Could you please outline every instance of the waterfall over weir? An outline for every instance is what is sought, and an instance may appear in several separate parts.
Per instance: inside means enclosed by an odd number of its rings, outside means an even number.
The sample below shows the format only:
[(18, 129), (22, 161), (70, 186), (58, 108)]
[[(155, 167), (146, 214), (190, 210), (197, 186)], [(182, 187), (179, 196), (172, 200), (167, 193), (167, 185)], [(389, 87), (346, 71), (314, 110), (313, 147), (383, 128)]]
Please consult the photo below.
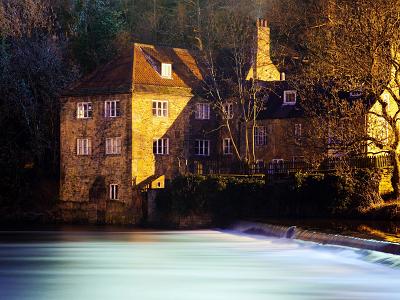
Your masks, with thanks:
[(251, 225), (242, 223), (239, 227), (250, 234), (222, 230), (172, 231), (134, 230), (129, 228), (103, 227), (86, 228), (72, 227), (58, 230), (30, 231), (0, 231), (0, 299), (15, 300), (41, 300), (46, 299), (69, 300), (126, 300), (130, 299), (151, 300), (295, 300), (400, 300), (400, 268), (395, 267), (399, 256), (375, 251), (324, 245), (292, 239), (253, 235), (268, 231), (276, 236), (297, 238), (299, 228), (292, 227), (284, 228)]
[(266, 224), (264, 223), (240, 221), (233, 225), (230, 229), (247, 234), (259, 235), (302, 240), (309, 241), (321, 244), (326, 244), (349, 247), (367, 250), (371, 250), (376, 251), (393, 254), (400, 255), (400, 244), (382, 241), (370, 240), (334, 234), (329, 234), (307, 230), (294, 226), (286, 226)]

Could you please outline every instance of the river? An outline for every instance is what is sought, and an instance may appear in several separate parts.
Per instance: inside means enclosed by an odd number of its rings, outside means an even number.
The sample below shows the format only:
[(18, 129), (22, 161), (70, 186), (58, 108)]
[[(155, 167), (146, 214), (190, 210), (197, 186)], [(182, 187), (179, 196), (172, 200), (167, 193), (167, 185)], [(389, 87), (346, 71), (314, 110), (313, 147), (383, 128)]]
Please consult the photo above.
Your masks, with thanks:
[(256, 300), (261, 299), (278, 300), (299, 299), (310, 300), (314, 299), (339, 300), (400, 299), (400, 260), (397, 256), (356, 249), (319, 245), (302, 241), (243, 235), (227, 231), (153, 231), (107, 228), (69, 228), (64, 230), (17, 231), (9, 230), (0, 232), (0, 299), (58, 300), (123, 299), (158, 300)]

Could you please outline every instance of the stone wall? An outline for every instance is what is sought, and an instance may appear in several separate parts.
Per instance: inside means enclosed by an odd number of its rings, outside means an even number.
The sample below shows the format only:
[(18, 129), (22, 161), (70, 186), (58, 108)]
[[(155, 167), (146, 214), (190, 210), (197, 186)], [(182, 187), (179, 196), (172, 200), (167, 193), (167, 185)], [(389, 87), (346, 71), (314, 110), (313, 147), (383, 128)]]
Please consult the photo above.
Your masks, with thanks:
[[(182, 90), (178, 90), (174, 93), (162, 94), (155, 92), (134, 92), (132, 99), (132, 176), (134, 184), (139, 188), (147, 186), (155, 188), (164, 186), (163, 182), (164, 178), (168, 180), (180, 174), (188, 172), (187, 160), (196, 160), (208, 159), (217, 153), (216, 133), (209, 133), (216, 128), (215, 122), (216, 116), (210, 111), (211, 120), (195, 120), (195, 103), (200, 100), (195, 98), (188, 91)], [(199, 157), (194, 155), (194, 143), (195, 139), (209, 139), (211, 143), (210, 157)], [(153, 155), (153, 141), (160, 138), (169, 138), (169, 155)], [(154, 100), (168, 101), (168, 117), (163, 117), (153, 116), (152, 109), (152, 104)]]
[[(266, 127), (267, 133), (267, 141), (266, 145), (255, 146), (255, 151), (256, 159), (269, 163), (274, 159), (282, 159), (285, 161), (293, 161), (293, 159), (311, 158), (313, 155), (317, 155), (314, 149), (308, 146), (306, 137), (309, 130), (306, 120), (302, 118), (286, 118), (282, 119), (272, 119), (258, 120), (256, 125)], [(301, 124), (302, 130), (302, 137), (298, 139), (295, 136), (295, 124)], [(245, 135), (244, 128), (242, 128), (241, 137), (241, 150), (244, 154), (245, 140)], [(251, 127), (248, 134), (251, 142), (252, 136)]]
[[(131, 151), (131, 110), (130, 105), (131, 97), (128, 93), (120, 95), (102, 95), (86, 97), (74, 97), (64, 98), (61, 113), (60, 135), (61, 175), (60, 200), (68, 202), (85, 202), (83, 212), (92, 211), (90, 205), (114, 207), (109, 201), (109, 184), (114, 183), (119, 184), (119, 203), (115, 206), (128, 207), (132, 206)], [(104, 118), (104, 104), (105, 100), (120, 100), (121, 116), (113, 118)], [(122, 141), (121, 155), (105, 155), (106, 138), (121, 137)], [(93, 117), (88, 119), (76, 119), (77, 102), (92, 102), (93, 112)], [(90, 138), (92, 145), (92, 154), (87, 156), (77, 156), (77, 138)]]
[[(151, 182), (164, 175), (168, 178), (170, 178), (180, 172), (179, 166), (183, 167), (185, 157), (187, 157), (187, 151), (185, 144), (188, 134), (188, 125), (189, 109), (188, 104), (192, 96), (190, 95), (171, 95), (152, 93), (139, 93), (135, 92), (132, 98), (132, 109), (133, 113), (132, 118), (132, 173), (133, 183), (141, 187), (147, 185), (151, 185)], [(153, 155), (153, 139), (169, 138), (169, 155)], [(168, 101), (168, 117), (163, 117), (153, 116), (152, 109), (152, 104), (153, 100)]]

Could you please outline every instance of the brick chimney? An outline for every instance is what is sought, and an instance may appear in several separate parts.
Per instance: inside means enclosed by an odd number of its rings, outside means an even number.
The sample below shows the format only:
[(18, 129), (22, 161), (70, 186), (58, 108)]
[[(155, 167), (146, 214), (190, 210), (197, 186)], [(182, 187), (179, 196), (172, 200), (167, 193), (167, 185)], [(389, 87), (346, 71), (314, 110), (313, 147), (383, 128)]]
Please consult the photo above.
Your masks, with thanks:
[(253, 65), (248, 74), (247, 79), (256, 79), (264, 81), (280, 81), (280, 73), (277, 68), (273, 63), (270, 56), (270, 29), (268, 26), (267, 20), (259, 18), (257, 22), (257, 35), (256, 48), (254, 60)]

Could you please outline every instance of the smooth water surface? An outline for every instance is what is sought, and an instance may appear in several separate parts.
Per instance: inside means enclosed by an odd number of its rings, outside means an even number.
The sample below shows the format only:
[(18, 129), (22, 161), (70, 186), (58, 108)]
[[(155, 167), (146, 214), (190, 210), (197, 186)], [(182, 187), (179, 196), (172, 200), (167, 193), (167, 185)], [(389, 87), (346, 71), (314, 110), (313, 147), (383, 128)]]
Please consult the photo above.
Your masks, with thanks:
[(372, 252), (345, 248), (324, 246), (291, 240), (245, 236), (227, 232), (209, 231), (181, 232), (131, 231), (44, 231), (28, 232), (2, 231), (0, 235), (0, 299), (53, 299), (58, 300), (101, 299), (208, 300), (217, 299), (242, 300), (265, 299), (273, 300), (288, 299), (328, 299), (332, 300), (347, 299), (393, 299), (400, 300), (400, 266), (396, 266), (398, 257)]

